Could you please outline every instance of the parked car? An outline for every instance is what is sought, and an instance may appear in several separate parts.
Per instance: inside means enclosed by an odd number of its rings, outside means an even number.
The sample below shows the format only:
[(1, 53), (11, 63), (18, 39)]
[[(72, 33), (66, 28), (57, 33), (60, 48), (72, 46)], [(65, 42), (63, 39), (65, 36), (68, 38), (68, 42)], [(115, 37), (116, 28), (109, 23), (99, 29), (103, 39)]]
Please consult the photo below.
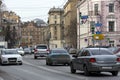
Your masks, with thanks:
[(25, 53), (23, 49), (21, 48), (16, 48), (16, 49), (21, 56), (24, 56)]
[(40, 44), (36, 45), (34, 52), (34, 59), (37, 59), (37, 57), (46, 57), (49, 53), (49, 48), (47, 44)]
[(68, 52), (66, 52), (68, 51), (62, 48), (53, 48), (55, 49), (51, 49), (49, 54), (46, 58), (46, 65), (50, 65), (59, 64), (64, 64), (64, 65), (68, 64), (69, 66), (70, 60), (70, 56)]
[(18, 53), (16, 49), (4, 49), (2, 50), (1, 51), (0, 58), (0, 62), (2, 65), (5, 64), (18, 64), (22, 65), (23, 60), (22, 62), (22, 56)]
[(77, 69), (78, 70), (84, 71), (84, 73), (86, 76), (90, 75), (90, 73), (94, 72), (98, 73), (103, 72), (111, 72), (113, 76), (117, 76), (118, 74), (118, 72), (120, 68), (120, 58), (115, 55), (106, 48), (84, 48), (79, 51), (78, 52), (76, 55), (73, 55), (74, 58), (71, 60), (70, 65), (71, 73), (75, 73)]
[(24, 53), (27, 54), (32, 54), (31, 51), (31, 49), (29, 48), (24, 48)]

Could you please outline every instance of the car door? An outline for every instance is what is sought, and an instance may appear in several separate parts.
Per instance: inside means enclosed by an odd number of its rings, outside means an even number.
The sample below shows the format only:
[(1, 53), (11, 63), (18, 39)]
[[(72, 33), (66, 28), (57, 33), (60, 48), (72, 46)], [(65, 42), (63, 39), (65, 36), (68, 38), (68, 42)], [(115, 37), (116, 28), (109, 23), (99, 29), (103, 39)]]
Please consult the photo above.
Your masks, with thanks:
[(78, 68), (79, 70), (83, 70), (84, 62), (85, 61), (86, 51), (84, 49), (81, 53), (81, 54), (78, 55), (78, 62), (77, 66), (80, 66)]
[(90, 52), (87, 50), (84, 51), (84, 56), (82, 58), (82, 63), (83, 61), (82, 65), (82, 69), (83, 69), (85, 64), (86, 65), (88, 66), (89, 64)]
[(77, 53), (77, 57), (75, 59), (74, 64), (76, 69), (79, 70), (80, 70), (82, 66), (81, 65), (82, 63), (81, 58), (82, 54), (84, 51), (85, 50), (81, 50)]
[(84, 49), (81, 53), (81, 54), (78, 55), (78, 58), (77, 63), (78, 61), (77, 65), (76, 63), (77, 69), (82, 70), (83, 70), (85, 64), (89, 62), (87, 61), (89, 57), (90, 53), (89, 55), (89, 51), (85, 50)]

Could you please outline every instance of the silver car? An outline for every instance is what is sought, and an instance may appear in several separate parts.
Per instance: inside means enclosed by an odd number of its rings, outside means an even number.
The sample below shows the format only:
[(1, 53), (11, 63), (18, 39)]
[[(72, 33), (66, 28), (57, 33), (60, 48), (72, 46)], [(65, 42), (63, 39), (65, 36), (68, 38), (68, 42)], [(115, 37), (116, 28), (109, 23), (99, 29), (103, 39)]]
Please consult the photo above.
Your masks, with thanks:
[(47, 44), (40, 44), (36, 45), (36, 46), (34, 50), (34, 59), (37, 59), (39, 57), (46, 57), (49, 53), (49, 49)]
[(70, 65), (71, 73), (75, 73), (77, 69), (78, 70), (84, 71), (84, 74), (87, 76), (91, 74), (89, 73), (96, 72), (98, 73), (103, 72), (111, 72), (113, 76), (117, 76), (120, 69), (120, 58), (115, 55), (112, 54), (114, 53), (111, 53), (108, 49), (104, 48), (85, 48), (81, 49), (76, 55), (73, 55), (74, 58), (72, 59)]

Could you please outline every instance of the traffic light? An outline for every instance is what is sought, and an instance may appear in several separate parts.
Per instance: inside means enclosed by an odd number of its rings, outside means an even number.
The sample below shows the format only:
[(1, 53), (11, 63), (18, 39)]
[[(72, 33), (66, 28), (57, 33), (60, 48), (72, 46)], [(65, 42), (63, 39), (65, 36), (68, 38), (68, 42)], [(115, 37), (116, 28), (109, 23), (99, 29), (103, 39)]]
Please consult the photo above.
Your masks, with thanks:
[(80, 19), (82, 14), (80, 11), (79, 14)]
[(91, 27), (91, 31), (93, 35), (95, 31), (95, 27)]

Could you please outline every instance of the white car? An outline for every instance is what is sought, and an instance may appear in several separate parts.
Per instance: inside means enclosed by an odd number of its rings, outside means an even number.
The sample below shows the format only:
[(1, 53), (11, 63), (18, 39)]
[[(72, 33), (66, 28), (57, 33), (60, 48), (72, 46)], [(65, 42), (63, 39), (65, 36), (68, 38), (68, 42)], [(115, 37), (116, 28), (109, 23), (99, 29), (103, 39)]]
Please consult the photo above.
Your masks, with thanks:
[(24, 56), (25, 53), (23, 49), (22, 48), (18, 48), (16, 49), (21, 56)]
[(25, 55), (26, 54), (31, 54), (31, 49), (29, 48), (24, 48)]
[(17, 64), (22, 65), (23, 60), (22, 62), (22, 56), (18, 53), (16, 49), (3, 49), (2, 51), (1, 49), (0, 60), (1, 65), (6, 64)]
[(34, 59), (37, 59), (37, 57), (44, 57), (48, 56), (50, 50), (49, 49), (48, 45), (46, 44), (40, 44), (36, 45), (34, 52)]

